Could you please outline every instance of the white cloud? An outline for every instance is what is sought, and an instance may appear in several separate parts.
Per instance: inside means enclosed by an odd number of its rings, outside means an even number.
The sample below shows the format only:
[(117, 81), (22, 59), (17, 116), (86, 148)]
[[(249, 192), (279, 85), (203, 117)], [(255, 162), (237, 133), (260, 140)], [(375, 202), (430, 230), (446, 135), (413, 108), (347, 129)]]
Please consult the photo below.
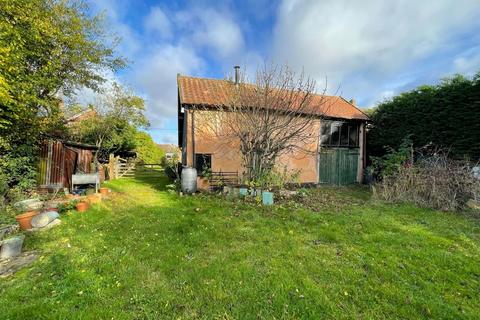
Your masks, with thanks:
[(168, 17), (162, 9), (158, 7), (152, 7), (149, 13), (146, 17), (144, 21), (144, 26), (147, 31), (152, 32), (157, 34), (163, 38), (171, 38), (172, 34), (172, 28), (171, 23)]
[(241, 29), (231, 16), (227, 12), (222, 12), (212, 9), (205, 9), (203, 10), (183, 11), (176, 13), (176, 22), (187, 30), (189, 34), (189, 40), (195, 45), (201, 47), (206, 47), (212, 50), (222, 58), (234, 56), (239, 56), (244, 46), (244, 38)]
[(382, 91), (393, 89), (381, 87), (388, 81), (392, 80), (404, 68), (441, 50), (447, 50), (451, 45), (452, 37), (467, 30), (479, 22), (475, 19), (480, 17), (480, 1), (473, 0), (450, 1), (446, 0), (430, 1), (394, 1), (372, 0), (368, 1), (338, 0), (315, 1), (285, 0), (279, 8), (277, 22), (274, 32), (273, 54), (275, 61), (282, 63), (286, 62), (296, 68), (305, 67), (306, 72), (321, 82), (326, 75), (333, 88), (342, 83), (342, 92), (348, 96), (365, 94), (365, 89), (370, 91), (366, 94), (372, 97), (381, 96)]
[(147, 114), (154, 128), (164, 124), (176, 116), (177, 108), (177, 84), (176, 79), (177, 73), (188, 74), (199, 71), (203, 66), (204, 62), (195, 52), (188, 47), (167, 45), (162, 45), (153, 49), (151, 54), (141, 59), (133, 72), (133, 78), (138, 88), (145, 94), (147, 105)]
[(480, 71), (480, 46), (475, 46), (477, 47), (472, 48), (466, 52), (454, 58), (453, 63), (453, 70), (455, 73), (459, 73), (468, 75), (472, 75)]
[(164, 134), (162, 137), (163, 143), (168, 144), (177, 144), (177, 142), (178, 138), (176, 134), (175, 134), (167, 133), (169, 134)]
[(78, 90), (73, 97), (67, 99), (66, 103), (70, 103), (79, 104), (85, 106), (91, 104), (96, 104), (102, 91), (107, 91), (113, 87), (113, 83), (117, 83), (121, 84), (122, 82), (113, 72), (112, 70), (107, 69), (98, 71), (97, 70), (97, 74), (101, 76), (105, 81), (99, 88), (100, 92), (95, 91), (89, 88), (84, 87)]
[[(107, 78), (111, 81), (115, 81), (134, 88), (137, 94), (145, 99), (147, 109), (146, 114), (151, 124), (156, 141), (175, 142), (177, 138), (170, 130), (176, 127), (177, 97), (177, 84), (176, 79), (177, 73), (186, 74), (199, 74), (205, 66), (205, 60), (201, 56), (201, 51), (206, 48), (215, 57), (220, 57), (222, 62), (234, 60), (233, 56), (241, 56), (244, 49), (244, 41), (242, 31), (227, 12), (220, 12), (213, 8), (201, 10), (194, 9), (190, 11), (172, 12), (163, 10), (158, 7), (152, 7), (143, 20), (142, 29), (132, 29), (125, 21), (126, 13), (133, 8), (130, 2), (124, 0), (120, 3), (112, 0), (94, 0), (93, 5), (94, 9), (98, 11), (105, 10), (110, 31), (121, 37), (122, 41), (118, 49), (121, 55), (127, 57), (131, 62), (129, 67), (121, 73), (121, 77), (111, 74)], [(97, 94), (88, 89), (81, 89), (76, 99), (83, 104), (91, 103), (95, 101)], [(244, 56), (252, 61), (257, 58), (252, 52)]]
[(141, 41), (137, 32), (127, 24), (122, 22), (131, 6), (129, 0), (93, 0), (91, 3), (94, 14), (104, 14), (106, 18), (106, 30), (112, 35), (121, 39), (120, 45), (116, 48), (123, 58), (127, 58), (130, 62), (138, 53), (142, 47)]

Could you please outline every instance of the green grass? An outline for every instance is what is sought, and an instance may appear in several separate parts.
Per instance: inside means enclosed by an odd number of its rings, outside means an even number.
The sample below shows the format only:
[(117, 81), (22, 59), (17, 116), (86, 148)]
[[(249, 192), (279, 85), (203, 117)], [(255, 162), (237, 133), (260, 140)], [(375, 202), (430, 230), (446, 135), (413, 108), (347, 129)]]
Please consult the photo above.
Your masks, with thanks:
[[(360, 188), (349, 189), (325, 188), (310, 191), (310, 196), (303, 206), (288, 201), (270, 208), (207, 196), (180, 197), (162, 190), (163, 182), (124, 180), (110, 182), (110, 187), (119, 193), (110, 201), (94, 206), (85, 214), (72, 213), (62, 217), (64, 224), (45, 233), (29, 235), (26, 240), (26, 248), (39, 250), (42, 256), (33, 266), (5, 279), (0, 279), (0, 319), (168, 319), (172, 318), (237, 319), (314, 319), (329, 318), (350, 319), (421, 318), (444, 319), (478, 319), (480, 312), (480, 222), (461, 215), (425, 210), (406, 205), (387, 205), (370, 201), (368, 192)], [(324, 204), (315, 206), (313, 198)]]

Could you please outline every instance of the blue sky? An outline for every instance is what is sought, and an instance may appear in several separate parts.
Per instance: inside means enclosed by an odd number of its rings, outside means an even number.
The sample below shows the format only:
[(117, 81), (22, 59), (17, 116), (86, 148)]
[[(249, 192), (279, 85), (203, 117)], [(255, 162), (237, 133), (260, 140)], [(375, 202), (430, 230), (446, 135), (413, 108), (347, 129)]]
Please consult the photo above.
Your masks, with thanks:
[[(384, 99), (426, 83), (435, 83), (441, 78), (457, 73), (472, 75), (480, 70), (480, 0), (402, 0), (396, 1), (374, 0), (285, 0), (279, 2), (263, 0), (225, 1), (154, 1), (126, 0), (91, 0), (92, 13), (105, 13), (108, 30), (122, 38), (117, 52), (131, 61), (129, 67), (115, 74), (107, 74), (107, 78), (127, 85), (146, 100), (147, 115), (151, 123), (149, 132), (157, 143), (177, 143), (176, 112), (177, 96), (176, 73), (201, 77), (224, 78), (231, 74), (233, 66), (238, 64), (250, 74), (265, 64), (287, 64), (295, 70), (305, 70), (306, 74), (317, 80), (317, 90), (341, 95), (347, 99), (355, 99), (360, 106), (371, 107)], [(92, 96), (84, 92), (83, 99), (87, 101)]]

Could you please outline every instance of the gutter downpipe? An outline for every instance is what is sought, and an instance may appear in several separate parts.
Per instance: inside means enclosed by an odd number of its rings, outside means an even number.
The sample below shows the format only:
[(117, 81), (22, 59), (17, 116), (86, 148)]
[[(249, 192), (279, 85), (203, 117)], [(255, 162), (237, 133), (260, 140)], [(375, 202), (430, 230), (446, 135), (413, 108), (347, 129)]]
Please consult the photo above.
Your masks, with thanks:
[(194, 114), (194, 110), (192, 110), (191, 118), (192, 124), (191, 122), (192, 138), (192, 167), (196, 168), (195, 145), (195, 132), (194, 119), (195, 121)]

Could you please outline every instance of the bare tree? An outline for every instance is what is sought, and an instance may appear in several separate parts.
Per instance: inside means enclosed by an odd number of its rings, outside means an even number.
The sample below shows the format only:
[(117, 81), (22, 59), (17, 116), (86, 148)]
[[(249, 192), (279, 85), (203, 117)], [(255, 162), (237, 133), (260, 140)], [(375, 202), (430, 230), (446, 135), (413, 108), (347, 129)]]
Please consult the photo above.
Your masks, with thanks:
[(299, 76), (287, 67), (273, 67), (259, 69), (256, 74), (255, 84), (247, 83), (244, 73), (236, 77), (236, 81), (229, 81), (227, 87), (227, 103), (219, 105), (204, 107), (202, 113), (203, 121), (199, 129), (204, 137), (210, 136), (232, 148), (236, 148), (240, 150), (245, 171), (244, 178), (250, 181), (256, 181), (273, 170), (276, 163), (281, 155), (299, 151), (304, 153), (312, 151), (312, 144), (317, 145), (319, 132), (319, 120), (327, 110), (324, 95), (315, 95), (315, 81), (305, 76), (303, 72)]

